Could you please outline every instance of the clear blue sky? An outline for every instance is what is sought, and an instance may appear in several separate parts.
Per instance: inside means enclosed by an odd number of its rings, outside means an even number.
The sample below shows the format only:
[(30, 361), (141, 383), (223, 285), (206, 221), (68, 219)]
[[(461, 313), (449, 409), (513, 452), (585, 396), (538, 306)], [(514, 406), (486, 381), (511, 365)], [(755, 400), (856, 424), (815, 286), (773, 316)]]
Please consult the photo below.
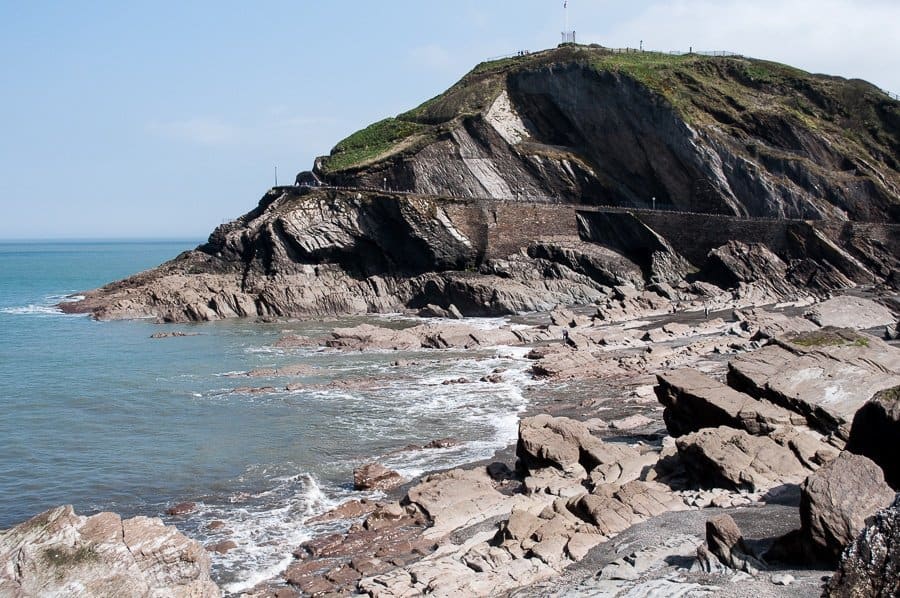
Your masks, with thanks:
[[(15, 2), (0, 2), (0, 238), (183, 237), (202, 239), (219, 223), (248, 211), (273, 182), (274, 166), (285, 183), (346, 135), (378, 119), (404, 111), (441, 92), (481, 60), (523, 49), (535, 50), (556, 45), (563, 23), (562, 0), (365, 1), (361, 0), (294, 1), (92, 2)], [(896, 0), (661, 0), (655, 1), (569, 0), (569, 19), (580, 41), (634, 47), (642, 40), (649, 49), (725, 49), (789, 63), (811, 71), (863, 78), (900, 94), (900, 3)]]

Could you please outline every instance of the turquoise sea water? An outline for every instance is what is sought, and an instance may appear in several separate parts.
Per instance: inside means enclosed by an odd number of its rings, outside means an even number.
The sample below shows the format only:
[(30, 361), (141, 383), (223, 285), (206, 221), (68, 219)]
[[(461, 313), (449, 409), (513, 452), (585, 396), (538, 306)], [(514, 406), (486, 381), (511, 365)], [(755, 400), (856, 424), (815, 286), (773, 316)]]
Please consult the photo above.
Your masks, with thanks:
[[(232, 539), (239, 548), (214, 558), (215, 577), (229, 592), (246, 588), (284, 567), (297, 544), (321, 530), (304, 525), (304, 520), (351, 494), (352, 468), (375, 459), (408, 475), (488, 456), (515, 438), (516, 412), (524, 408), (525, 363), (520, 349), (502, 348), (474, 352), (340, 353), (315, 347), (280, 349), (272, 346), (285, 333), (322, 337), (336, 325), (352, 325), (370, 320), (259, 323), (238, 321), (193, 325), (158, 325), (148, 321), (96, 322), (84, 316), (63, 315), (53, 306), (70, 295), (151, 267), (194, 246), (197, 242), (96, 242), (0, 243), (0, 528), (5, 528), (58, 504), (73, 504), (81, 514), (111, 509), (125, 515), (162, 515), (166, 507), (181, 501), (197, 501), (198, 509), (187, 517), (165, 519), (205, 544)], [(454, 448), (396, 452), (404, 447), (451, 435), (463, 442)], [(460, 375), (475, 380), (497, 368), (506, 368), (505, 383), (441, 384)], [(303, 365), (298, 376), (247, 377), (250, 369)], [(377, 318), (384, 325), (407, 326), (412, 320), (390, 316)], [(191, 336), (151, 339), (152, 333), (177, 330)], [(209, 530), (212, 520), (224, 521), (224, 528)], [(410, 363), (399, 367), (392, 364), (399, 359)]]

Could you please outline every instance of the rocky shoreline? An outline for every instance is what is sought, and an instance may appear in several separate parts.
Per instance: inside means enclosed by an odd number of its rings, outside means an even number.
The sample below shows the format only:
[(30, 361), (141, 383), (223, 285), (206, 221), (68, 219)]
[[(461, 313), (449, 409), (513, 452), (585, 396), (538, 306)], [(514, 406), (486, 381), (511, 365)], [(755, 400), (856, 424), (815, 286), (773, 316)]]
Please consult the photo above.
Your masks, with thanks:
[[(792, 308), (736, 310), (728, 323), (715, 317), (695, 325), (642, 321), (629, 333), (567, 310), (555, 310), (534, 343), (532, 372), (566, 386), (584, 385), (592, 398), (535, 400), (522, 421), (515, 455), (499, 453), (495, 461), (425, 476), (388, 502), (350, 501), (320, 519), (353, 521), (347, 532), (318, 538), (295, 550), (296, 561), (278, 581), (256, 589), (254, 596), (337, 595), (359, 592), (373, 596), (474, 594), (564, 595), (560, 588), (587, 595), (617, 595), (627, 590), (715, 592), (719, 595), (744, 595), (750, 587), (758, 595), (820, 595), (822, 582), (836, 562), (812, 555), (800, 564), (778, 555), (779, 545), (802, 538), (810, 547), (827, 534), (810, 532), (801, 517), (806, 488), (839, 467), (824, 467), (832, 461), (851, 458), (843, 449), (850, 421), (816, 419), (807, 413), (741, 393), (714, 379), (747, 368), (740, 363), (763, 349), (794, 343), (798, 361), (824, 350), (834, 359), (849, 346), (866, 354), (845, 358), (898, 373), (898, 350), (868, 335), (816, 325), (824, 313), (844, 314), (847, 301), (897, 321), (875, 303), (856, 297), (841, 297), (807, 311), (806, 317), (784, 315)], [(703, 544), (705, 536), (692, 531), (719, 512), (732, 513), (753, 529), (776, 514), (778, 536), (741, 541), (742, 553)], [(587, 563), (597, 563), (597, 552), (619, 551), (618, 535), (668, 519), (679, 522), (672, 539), (609, 562), (586, 576)], [(332, 344), (357, 350), (396, 344), (394, 333), (368, 328), (334, 331)], [(582, 352), (599, 349), (611, 356), (596, 369), (573, 373)], [(894, 495), (867, 462), (882, 492), (873, 503), (859, 507), (864, 511), (886, 507)], [(870, 397), (870, 388), (861, 387), (843, 402), (858, 406)], [(609, 403), (630, 404), (610, 421), (596, 417), (614, 409)], [(838, 513), (835, 517), (853, 519), (854, 533), (862, 527), (858, 514)], [(628, 355), (640, 344), (651, 357)], [(877, 383), (888, 388), (898, 383), (889, 375)], [(859, 310), (861, 328), (873, 323)], [(838, 386), (846, 373), (834, 368)], [(841, 481), (845, 491), (859, 480)], [(697, 430), (688, 433), (685, 421)]]
[[(242, 594), (254, 597), (365, 594), (372, 596), (441, 595), (621, 595), (627, 592), (703, 595), (819, 596), (823, 578), (840, 565), (842, 583), (859, 583), (862, 564), (839, 559), (843, 548), (855, 541), (867, 518), (893, 501), (894, 491), (884, 479), (897, 483), (889, 449), (856, 428), (897, 425), (896, 387), (900, 386), (900, 348), (856, 329), (897, 331), (896, 294), (884, 289), (870, 297), (846, 295), (812, 305), (810, 300), (756, 307), (723, 300), (711, 314), (697, 304), (664, 302), (622, 288), (615, 299), (594, 309), (557, 309), (524, 323), (485, 330), (462, 321), (434, 320), (400, 330), (367, 324), (333, 330), (326, 339), (281, 338), (279, 346), (318, 344), (343, 351), (476, 348), (503, 345), (529, 345), (532, 376), (548, 381), (532, 393), (514, 450), (500, 451), (493, 460), (424, 476), (409, 483), (377, 462), (357, 469), (356, 488), (386, 491), (384, 500), (351, 500), (306, 522), (329, 531), (296, 548), (293, 562), (280, 576)], [(123, 549), (110, 547), (94, 532), (60, 530), (34, 537), (34, 520), (0, 534), (0, 591), (19, 591), (31, 587), (104, 587), (115, 568)], [(182, 576), (162, 577), (172, 595), (210, 595), (209, 558), (199, 546), (173, 530), (155, 543), (167, 556), (153, 559)], [(63, 559), (65, 574), (50, 579), (22, 555), (64, 549), (66, 555), (90, 554), (90, 559)], [(63, 513), (77, 530), (117, 516), (108, 513), (80, 519), (69, 510)], [(835, 498), (844, 495), (868, 497), (850, 507)], [(304, 368), (287, 366), (282, 375), (302, 375)], [(435, 449), (451, 445), (452, 438), (431, 442)], [(232, 546), (215, 545), (207, 551), (228, 551)], [(834, 581), (832, 595), (844, 595)]]

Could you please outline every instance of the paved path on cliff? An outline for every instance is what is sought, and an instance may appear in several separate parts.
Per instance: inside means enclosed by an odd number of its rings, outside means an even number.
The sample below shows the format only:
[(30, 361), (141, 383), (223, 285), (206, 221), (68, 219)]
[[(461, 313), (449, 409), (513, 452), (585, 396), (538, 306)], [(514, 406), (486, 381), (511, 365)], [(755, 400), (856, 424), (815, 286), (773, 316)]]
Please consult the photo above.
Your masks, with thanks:
[(642, 213), (664, 213), (746, 220), (792, 222), (800, 223), (805, 222), (838, 223), (845, 222), (868, 223), (900, 228), (900, 224), (876, 221), (824, 219), (802, 219), (798, 218), (754, 216), (735, 214), (687, 211), (658, 207), (625, 206), (606, 204), (583, 204), (562, 202), (557, 198), (546, 196), (529, 196), (522, 198), (511, 197), (507, 198), (489, 197), (463, 197), (429, 194), (372, 187), (349, 187), (328, 185), (312, 186), (300, 186), (291, 185), (274, 187), (271, 189), (286, 192), (297, 192), (302, 189), (316, 189), (340, 191), (374, 193), (399, 196), (429, 198), (455, 202), (485, 202), (542, 206), (553, 205), (570, 207), (576, 211), (610, 212), (623, 213), (635, 212)]

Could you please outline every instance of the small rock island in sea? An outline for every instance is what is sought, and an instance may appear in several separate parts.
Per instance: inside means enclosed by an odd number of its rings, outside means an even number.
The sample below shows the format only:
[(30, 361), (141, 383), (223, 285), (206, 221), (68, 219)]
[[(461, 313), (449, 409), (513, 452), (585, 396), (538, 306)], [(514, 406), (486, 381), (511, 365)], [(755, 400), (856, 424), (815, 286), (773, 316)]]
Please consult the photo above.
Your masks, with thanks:
[[(381, 499), (350, 500), (308, 522), (322, 532), (296, 548), (288, 567), (245, 595), (493, 596), (502, 595), (890, 596), (900, 594), (900, 466), (896, 446), (900, 423), (900, 168), (900, 103), (866, 82), (811, 74), (784, 65), (736, 56), (669, 55), (566, 44), (556, 49), (480, 64), (448, 91), (408, 112), (382, 120), (340, 142), (293, 186), (271, 188), (253, 211), (214, 230), (206, 243), (154, 269), (92, 291), (61, 308), (102, 319), (153, 318), (164, 323), (238, 318), (301, 318), (394, 312), (417, 313), (428, 319), (405, 329), (369, 324), (334, 329), (325, 340), (285, 336), (279, 346), (319, 344), (344, 352), (527, 346), (531, 376), (544, 381), (521, 418), (516, 446), (488, 461), (408, 480), (378, 463), (360, 464), (356, 488), (381, 490)], [(212, 596), (220, 593), (210, 578), (210, 559), (231, 546), (202, 546), (159, 520), (102, 513), (85, 518), (62, 506), (0, 534), (0, 595)], [(476, 327), (471, 317), (529, 314), (515, 323)], [(446, 384), (496, 384), (505, 374), (498, 370), (479, 380), (457, 377)], [(424, 449), (443, 450), (455, 441), (422, 439)]]

